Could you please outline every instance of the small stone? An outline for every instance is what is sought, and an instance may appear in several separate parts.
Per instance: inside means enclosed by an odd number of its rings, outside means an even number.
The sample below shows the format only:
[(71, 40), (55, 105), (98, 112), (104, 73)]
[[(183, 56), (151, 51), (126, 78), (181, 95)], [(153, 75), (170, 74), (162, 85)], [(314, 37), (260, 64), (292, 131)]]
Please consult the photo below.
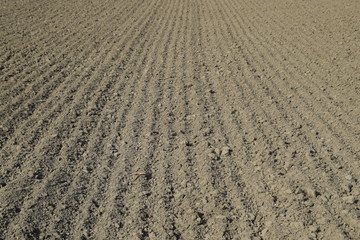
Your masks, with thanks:
[(308, 228), (310, 232), (318, 232), (319, 231), (319, 227), (312, 225)]
[(188, 181), (184, 180), (179, 184), (183, 187), (181, 188), (186, 188), (187, 182)]
[(40, 171), (38, 171), (34, 173), (33, 176), (34, 178), (40, 180), (44, 178), (44, 174)]
[(188, 115), (184, 118), (188, 121), (190, 121), (194, 119), (195, 117), (195, 115)]
[(209, 240), (213, 239), (213, 235), (209, 234), (206, 234), (204, 237), (205, 240)]
[(217, 160), (218, 158), (218, 156), (217, 155), (213, 153), (209, 153), (208, 156), (209, 158), (213, 160)]
[(352, 185), (350, 184), (345, 184), (341, 186), (343, 191), (347, 193), (350, 193), (352, 189)]
[(345, 201), (347, 203), (352, 204), (356, 201), (355, 200), (354, 196), (347, 196), (342, 198), (344, 202)]
[(52, 235), (54, 238), (55, 239), (60, 239), (60, 235), (57, 233), (52, 233)]
[(5, 187), (7, 185), (5, 181), (6, 180), (0, 179), (0, 187)]
[(346, 174), (345, 179), (350, 181), (351, 179), (352, 181), (352, 176), (351, 175), (347, 175)]
[(293, 165), (291, 162), (287, 161), (284, 163), (284, 169), (288, 171)]
[(341, 213), (342, 215), (346, 215), (349, 214), (349, 211), (346, 209), (342, 210)]
[(209, 136), (212, 132), (213, 131), (209, 128), (207, 128), (203, 130), (203, 136)]
[(149, 234), (149, 239), (152, 240), (158, 239), (158, 238), (155, 233), (151, 232)]
[(254, 221), (256, 217), (255, 215), (250, 213), (249, 215), (248, 213), (248, 218), (249, 220)]
[(264, 221), (266, 222), (264, 223), (266, 227), (270, 227), (269, 228), (275, 223), (273, 221), (269, 220), (268, 221)]
[(149, 191), (144, 191), (140, 194), (147, 197), (151, 195), (151, 192)]
[(222, 148), (221, 152), (221, 156), (229, 156), (230, 155), (232, 150), (228, 147), (226, 146)]
[(286, 191), (285, 189), (285, 193), (290, 194), (292, 194), (292, 190), (291, 189), (287, 189)]
[(227, 220), (227, 216), (223, 215), (216, 215), (215, 217), (215, 221), (220, 222), (226, 222)]
[(177, 199), (182, 199), (186, 196), (184, 194), (180, 192), (181, 193), (178, 193), (174, 194), (174, 198)]
[(219, 156), (221, 153), (220, 149), (219, 148), (215, 148), (213, 151), (213, 153), (214, 153)]
[(354, 196), (356, 196), (360, 195), (360, 193), (359, 189), (355, 188), (352, 188), (352, 191), (351, 191)]
[(225, 219), (228, 218), (224, 215), (216, 215), (215, 218), (218, 219)]
[(304, 226), (303, 222), (291, 222), (290, 225), (292, 228), (301, 229), (305, 228), (304, 227)]
[(269, 229), (265, 227), (261, 232), (261, 235), (264, 236), (269, 232)]
[(304, 189), (304, 192), (305, 190), (307, 196), (314, 198), (318, 196), (319, 194), (320, 196), (320, 193), (309, 187), (309, 188)]
[(216, 196), (220, 194), (220, 191), (216, 189), (214, 190), (210, 193), (212, 197), (213, 196)]
[(0, 125), (0, 130), (6, 132), (9, 130), (8, 128), (2, 125)]

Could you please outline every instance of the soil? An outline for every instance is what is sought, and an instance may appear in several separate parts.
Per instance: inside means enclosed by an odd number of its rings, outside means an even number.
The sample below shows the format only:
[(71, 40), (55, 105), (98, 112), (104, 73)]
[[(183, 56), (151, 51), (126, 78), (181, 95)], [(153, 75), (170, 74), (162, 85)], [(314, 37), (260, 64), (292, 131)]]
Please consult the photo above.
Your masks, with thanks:
[(0, 239), (276, 239), (360, 239), (360, 2), (356, 0), (267, 0), (66, 0), (0, 0)]

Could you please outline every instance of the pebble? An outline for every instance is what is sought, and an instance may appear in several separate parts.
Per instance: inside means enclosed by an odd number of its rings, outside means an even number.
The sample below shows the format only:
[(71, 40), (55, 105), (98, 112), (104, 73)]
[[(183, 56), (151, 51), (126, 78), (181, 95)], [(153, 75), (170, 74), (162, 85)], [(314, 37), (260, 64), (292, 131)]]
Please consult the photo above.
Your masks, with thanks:
[[(7, 185), (5, 181), (6, 180), (0, 179), (0, 187), (5, 187)], [(0, 210), (1, 212), (1, 208)]]
[(291, 162), (287, 161), (284, 163), (284, 169), (288, 171), (289, 169), (290, 171), (290, 169), (293, 165)]
[(221, 156), (229, 156), (231, 153), (231, 148), (230, 148), (226, 146), (222, 148), (221, 152)]
[(350, 193), (352, 189), (352, 185), (350, 184), (345, 184), (341, 186), (342, 190), (346, 192), (346, 193)]
[(174, 198), (178, 200), (181, 199), (183, 199), (185, 196), (185, 194), (181, 192), (179, 193), (174, 194)]
[(221, 153), (220, 149), (219, 148), (215, 148), (213, 151), (213, 153), (217, 154), (215, 155), (220, 155)]
[(318, 232), (319, 231), (319, 227), (312, 225), (310, 226), (308, 227), (310, 228), (308, 228), (310, 232)]
[(141, 194), (141, 195), (146, 196), (146, 197), (151, 195), (151, 192), (149, 191), (143, 191)]
[(304, 227), (304, 226), (303, 222), (291, 222), (290, 225), (292, 228), (301, 229), (305, 228)]
[(157, 239), (158, 239), (158, 238), (155, 233), (151, 232), (149, 234), (149, 239), (151, 240), (155, 239), (153, 240)]
[(303, 190), (306, 192), (307, 196), (314, 198), (318, 196), (319, 195), (320, 195), (319, 193), (310, 187), (306, 188)]
[(256, 217), (255, 215), (250, 213), (249, 215), (248, 213), (248, 218), (249, 220), (254, 221)]
[(275, 223), (273, 221), (269, 220), (268, 220), (264, 222), (265, 227), (271, 228), (270, 227)]
[(215, 216), (215, 222), (220, 223), (226, 223), (227, 219), (228, 218), (224, 215), (219, 215)]
[(208, 156), (210, 159), (214, 160), (218, 160), (218, 156), (217, 155), (213, 153), (209, 153)]
[(349, 210), (345, 209), (341, 211), (342, 216), (343, 215), (345, 215), (349, 214)]
[(203, 136), (209, 136), (212, 132), (213, 131), (209, 128), (207, 128), (203, 130)]
[(215, 218), (218, 219), (222, 219), (220, 220), (225, 219), (228, 218), (224, 215), (216, 215)]
[(269, 231), (269, 229), (265, 227), (261, 232), (261, 235), (264, 237)]
[(346, 175), (345, 178), (347, 180), (352, 180), (352, 176), (350, 175)]
[(261, 166), (257, 166), (253, 169), (257, 172), (261, 170)]
[(287, 189), (286, 191), (285, 189), (285, 193), (290, 194), (292, 194), (293, 193), (291, 189)]
[(352, 195), (341, 198), (347, 203), (352, 204), (356, 201), (355, 200), (354, 196), (350, 196)]

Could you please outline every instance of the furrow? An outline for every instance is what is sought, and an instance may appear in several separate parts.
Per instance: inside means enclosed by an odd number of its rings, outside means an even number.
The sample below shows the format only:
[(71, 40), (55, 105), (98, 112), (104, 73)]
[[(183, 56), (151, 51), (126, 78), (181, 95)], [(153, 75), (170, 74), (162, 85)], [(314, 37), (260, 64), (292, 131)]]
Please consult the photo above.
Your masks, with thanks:
[[(51, 52), (54, 54), (57, 47), (61, 53), (57, 54), (61, 56), (68, 54), (63, 52), (64, 48), (61, 44), (67, 43), (66, 42), (71, 39), (76, 39), (80, 40), (80, 35), (83, 38), (99, 30), (81, 25), (86, 23), (80, 20), (87, 16), (98, 16), (97, 19), (92, 20), (93, 25), (108, 21), (103, 17), (112, 17), (115, 15), (105, 11), (113, 4), (108, 1), (106, 3), (102, 3), (101, 7), (90, 5), (81, 11), (84, 13), (67, 9), (67, 5), (60, 3), (61, 5), (51, 10), (56, 12), (50, 14), (46, 13), (41, 14), (46, 20), (36, 20), (42, 24), (38, 26), (33, 26), (35, 30), (32, 30), (23, 36), (20, 40), (27, 39), (33, 43), (30, 45), (28, 41), (24, 41), (17, 43), (17, 49), (22, 49), (22, 51), (16, 54), (12, 51), (11, 45), (7, 52), (9, 55), (3, 65), (11, 65), (15, 63), (8, 60), (17, 60), (15, 69), (11, 68), (12, 73), (4, 75), (6, 80), (22, 72), (32, 71), (34, 67), (39, 67), (39, 63), (45, 63), (43, 58)], [(56, 31), (51, 31), (51, 34), (46, 35), (41, 39), (37, 39), (39, 29), (45, 28), (50, 29), (53, 24)], [(65, 23), (61, 13), (69, 13), (72, 12), (72, 16), (65, 19)], [(80, 41), (73, 41), (71, 46), (77, 46)], [(21, 56), (21, 60), (25, 64), (19, 64), (18, 56)], [(49, 56), (48, 62), (53, 62), (52, 56)], [(41, 46), (43, 50), (39, 51), (38, 46)], [(62, 24), (62, 29), (58, 29), (60, 24)], [(82, 30), (73, 29), (75, 26)], [(25, 46), (21, 47), (22, 42)], [(32, 54), (31, 55), (32, 51), (37, 51)], [(122, 7), (126, 7), (125, 3)], [(32, 37), (26, 36), (30, 34)], [(125, 10), (120, 9), (120, 12)], [(17, 82), (22, 83), (22, 80)], [(73, 30), (71, 33), (69, 29)], [(95, 10), (97, 12), (91, 12)], [(79, 18), (80, 15), (83, 18)]]
[[(255, 59), (256, 63), (252, 63), (253, 60), (251, 58), (247, 58), (246, 62), (247, 61), (252, 72), (254, 72), (255, 71), (252, 65), (259, 64), (261, 63), (261, 61), (263, 58), (259, 58), (262, 59), (260, 60)], [(271, 101), (275, 103), (276, 104), (281, 104), (282, 102), (286, 102), (290, 100), (284, 99), (283, 101), (274, 99), (274, 100)], [(350, 149), (349, 155), (354, 155), (354, 153), (356, 157), (356, 153), (355, 151)], [(263, 79), (258, 77), (261, 77), (258, 75), (262, 73), (254, 73), (255, 77), (259, 78), (260, 81), (261, 80)], [(340, 141), (340, 143), (335, 144), (333, 146), (334, 149), (337, 149), (337, 145), (341, 144), (341, 142), (343, 142), (345, 141)], [(274, 79), (275, 81), (275, 78), (267, 75), (264, 77), (269, 77), (270, 80)], [(275, 85), (273, 89), (277, 89), (282, 88)], [(308, 116), (307, 119), (304, 119), (304, 122), (310, 121)], [(250, 54), (250, 52), (248, 52), (249, 57), (250, 55), (257, 56), (256, 54)], [(297, 112), (299, 110), (296, 110), (299, 107), (293, 107)], [(309, 124), (308, 126), (314, 128), (316, 128), (315, 127)], [(280, 96), (285, 94), (278, 95), (278, 94), (275, 96)], [(269, 68), (274, 71), (276, 71), (272, 68)], [(270, 83), (272, 83), (272, 81), (267, 81)], [(266, 90), (268, 88), (264, 88), (266, 92)], [(304, 114), (302, 113), (301, 115), (303, 116)], [(281, 92), (279, 91), (278, 91), (279, 93)], [(337, 136), (336, 134), (335, 137)], [(242, 47), (241, 49), (243, 49)], [(266, 87), (268, 87), (267, 85)], [(298, 114), (300, 114), (299, 112)], [(302, 116), (301, 118), (303, 118)], [(346, 147), (345, 149), (347, 149)], [(270, 66), (270, 63), (269, 64)]]
[(256, 78), (255, 77), (255, 79), (256, 79)]
[[(70, 123), (68, 122), (67, 124), (70, 124), (71, 127), (72, 122), (76, 123), (76, 118), (77, 118), (82, 114), (79, 114), (75, 112), (75, 116), (74, 119), (69, 119), (72, 120)], [(94, 106), (89, 106), (90, 113), (89, 111), (88, 111), (91, 115), (91, 110), (95, 110), (91, 108)], [(78, 105), (74, 108), (76, 109), (80, 109), (82, 108)], [(108, 84), (105, 84), (101, 87), (108, 87)], [(89, 90), (84, 92), (90, 93), (89, 92), (91, 88), (86, 90)], [(39, 146), (38, 148), (33, 151), (35, 151), (41, 149)], [(45, 163), (46, 162), (50, 160), (48, 159), (44, 159)], [(68, 147), (70, 146), (71, 148), (71, 144), (69, 141)], [(46, 170), (45, 173), (41, 173), (42, 175), (46, 175)], [(97, 80), (97, 75), (93, 79)], [(67, 126), (63, 123), (62, 124), (63, 126)], [(75, 141), (72, 138), (71, 142)], [(34, 181), (32, 176), (31, 181)], [(59, 130), (63, 129), (62, 128), (61, 126)], [(37, 169), (30, 171), (32, 172), (36, 170)], [(104, 73), (100, 73), (101, 76)], [(65, 139), (69, 137), (67, 137), (62, 138)], [(11, 185), (13, 184), (8, 184), (8, 186)], [(21, 195), (22, 198), (25, 196)], [(56, 154), (54, 157), (55, 157), (58, 155)], [(113, 68), (116, 69), (116, 66)], [(123, 64), (121, 63), (119, 64), (121, 64), (120, 66)], [(40, 166), (43, 164), (39, 164)], [(49, 164), (51, 162), (48, 162), (48, 163)], [(92, 83), (95, 84), (95, 82)], [(102, 91), (98, 92), (101, 93), (101, 92)], [(65, 151), (64, 149), (63, 153)], [(29, 173), (30, 175), (32, 174), (30, 173)], [(56, 135), (55, 138), (57, 137)], [(20, 203), (15, 203), (18, 204)], [(82, 104), (84, 104), (83, 102)], [(68, 115), (67, 117), (69, 117)], [(20, 201), (22, 201), (21, 199)], [(7, 217), (9, 217), (8, 215)], [(96, 106), (95, 107), (96, 109)], [(75, 125), (74, 126), (75, 128)], [(56, 133), (56, 130), (55, 131)], [(65, 135), (65, 132), (64, 133)], [(30, 185), (31, 187), (31, 184)], [(11, 207), (10, 208), (11, 210)]]
[[(49, 54), (49, 49), (52, 45), (51, 52), (52, 52), (62, 44), (72, 38), (78, 39), (80, 35), (86, 36), (85, 32), (89, 32), (89, 29), (81, 24), (83, 22), (74, 21), (74, 17), (85, 16), (86, 14), (91, 15), (100, 15), (101, 12), (104, 12), (104, 8), (92, 7), (86, 13), (82, 14), (74, 12), (74, 16), (70, 18), (65, 19), (65, 21), (71, 21), (71, 24), (70, 24), (59, 19), (50, 19), (57, 17), (62, 18), (61, 11), (66, 11), (66, 9), (61, 9), (64, 5), (62, 6), (54, 7), (55, 13), (50, 14), (49, 19), (44, 22), (38, 19), (37, 22), (41, 21), (41, 26), (35, 26), (36, 30), (43, 28), (50, 28), (51, 22), (56, 24), (62, 23), (63, 28), (46, 35), (44, 42), (36, 38), (40, 34), (32, 33), (31, 36), (27, 36), (31, 33), (23, 34), (22, 38), (15, 38), (20, 42), (16, 43), (18, 49), (22, 49), (19, 53), (14, 53), (13, 49), (7, 43), (7, 57), (4, 59), (8, 60), (2, 64), (6, 70), (6, 65), (17, 65), (16, 69), (10, 68), (11, 72), (4, 75), (4, 81), (8, 81), (12, 77), (22, 72), (26, 72), (28, 73), (32, 71), (35, 66), (39, 68), (39, 64), (46, 63), (41, 59), (38, 58), (48, 54)], [(24, 78), (16, 82), (18, 83), (14, 87), (11, 80), (7, 86), (3, 86), (5, 90), (8, 87), (13, 90), (18, 88), (16, 86), (28, 78)], [(77, 25), (82, 31), (77, 30), (71, 33), (67, 31)], [(77, 46), (79, 42), (73, 41), (73, 46)], [(48, 60), (48, 64), (54, 61), (50, 57)], [(59, 37), (60, 33), (65, 34), (65, 37)], [(19, 64), (19, 57), (23, 63), (24, 64)], [(26, 46), (21, 47), (21, 41)], [(45, 50), (39, 51), (40, 46)], [(60, 47), (60, 51), (64, 50), (63, 46)], [(30, 40), (33, 44), (28, 44)], [(58, 29), (56, 25), (54, 29)], [(95, 10), (99, 11), (92, 13)], [(44, 16), (48, 15), (45, 12)], [(53, 66), (56, 63), (52, 63)]]
[[(176, 21), (179, 11), (178, 4), (172, 3), (171, 10), (163, 19), (169, 19), (172, 15), (172, 21), (166, 21), (163, 34), (158, 40), (158, 45), (153, 54), (153, 59), (150, 64), (150, 69), (145, 76), (144, 81), (148, 82), (147, 91), (143, 92), (147, 104), (151, 104), (135, 114), (139, 119), (131, 124), (135, 128), (140, 124), (145, 126), (140, 136), (143, 136), (139, 144), (140, 147), (133, 157), (138, 160), (133, 164), (133, 171), (144, 171), (145, 175), (137, 178), (133, 181), (136, 181), (129, 190), (127, 197), (133, 204), (124, 220), (125, 222), (124, 231), (119, 234), (119, 238), (124, 238), (127, 236), (134, 236), (143, 239), (155, 233), (150, 232), (152, 223), (155, 221), (157, 213), (152, 211), (153, 206), (152, 202), (158, 202), (160, 197), (156, 194), (151, 194), (159, 191), (153, 183), (158, 175), (156, 169), (152, 168), (158, 161), (158, 153), (161, 142), (161, 133), (159, 128), (160, 116), (160, 112), (158, 106), (163, 97), (163, 90), (161, 84), (164, 77), (162, 72), (167, 60), (168, 42), (171, 37), (174, 30), (173, 25)], [(164, 13), (158, 12), (159, 16)], [(130, 221), (134, 226), (129, 225)]]
[[(152, 68), (152, 64), (148, 64), (146, 57), (143, 61), (146, 67), (145, 69), (139, 69), (139, 74), (143, 75), (139, 77), (141, 80), (141, 84), (146, 84), (141, 87), (137, 86), (138, 91), (138, 95), (142, 97), (136, 101), (135, 104), (139, 108), (142, 102), (145, 102), (148, 98), (146, 95), (146, 91), (149, 87), (149, 83), (154, 76), (156, 76)], [(129, 132), (134, 132), (139, 134), (144, 131), (139, 128), (137, 124), (142, 123), (143, 119), (141, 117), (144, 107), (143, 105), (137, 112), (135, 119), (129, 120), (124, 119), (124, 122), (132, 122), (133, 128), (134, 130)], [(116, 230), (113, 231), (114, 226), (120, 227), (122, 228), (125, 223), (121, 221), (121, 217), (112, 224), (108, 228), (109, 232), (105, 234), (108, 235), (118, 234)], [(133, 167), (130, 162), (126, 159), (123, 164), (127, 165), (125, 168), (127, 171), (121, 174), (121, 178), (123, 179), (131, 176), (128, 170)], [(116, 212), (111, 212), (112, 209), (107, 209), (106, 212), (106, 217), (110, 217), (114, 214), (119, 210), (114, 211)], [(121, 132), (125, 131), (126, 128), (123, 122), (119, 127)], [(122, 139), (126, 138), (129, 136), (126, 134), (121, 134)], [(114, 201), (120, 201), (122, 197), (115, 197)], [(107, 194), (118, 194), (122, 192), (121, 189), (119, 193), (114, 192), (110, 192)], [(158, 45), (160, 44), (159, 39), (156, 39)], [(126, 158), (126, 153), (121, 156)], [(163, 25), (159, 25), (159, 27), (166, 27)], [(150, 55), (149, 51), (146, 56)], [(128, 113), (129, 116), (134, 114)], [(121, 203), (113, 203), (116, 204), (123, 204)], [(171, 14), (168, 11), (167, 14)], [(123, 168), (118, 170), (124, 170)], [(123, 211), (120, 208), (119, 211)], [(124, 130), (120, 129), (125, 128)], [(128, 141), (123, 140), (126, 142)], [(111, 206), (112, 204), (108, 205)], [(155, 49), (152, 50), (155, 51)]]
[[(339, 102), (340, 98), (336, 96), (329, 96), (326, 90), (328, 83), (323, 83), (319, 85), (311, 79), (322, 80), (327, 69), (323, 66), (316, 66), (316, 70), (312, 69), (309, 61), (306, 56), (302, 57), (305, 59), (300, 65), (298, 60), (302, 49), (292, 45), (289, 50), (283, 47), (282, 48), (283, 43), (274, 44), (280, 41), (274, 36), (269, 35), (270, 39), (262, 38), (260, 34), (256, 35), (249, 31), (248, 35), (255, 39), (257, 38), (262, 44), (257, 47), (264, 47), (263, 57), (267, 57), (270, 53), (272, 63), (274, 68), (283, 75), (288, 75), (284, 78), (283, 78), (281, 83), (287, 83), (292, 91), (300, 97), (300, 103), (305, 103), (306, 107), (313, 113), (322, 113), (317, 115), (321, 119), (325, 113), (327, 119), (334, 118), (334, 121), (343, 123), (341, 125), (346, 128), (341, 129), (340, 133), (346, 132), (345, 136), (351, 135), (356, 138), (359, 138), (359, 129), (356, 128), (354, 123), (354, 115), (351, 119), (350, 111), (344, 112), (342, 107), (339, 106)], [(260, 26), (255, 26), (255, 24), (261, 24), (263, 20), (260, 15), (258, 20), (252, 17), (248, 18), (249, 25), (256, 29), (260, 29)], [(300, 70), (304, 65), (312, 71)], [(299, 82), (292, 81), (287, 79), (297, 79)], [(309, 102), (308, 103), (307, 98), (314, 99), (313, 101)], [(329, 129), (334, 128), (329, 123), (328, 125)], [(284, 90), (288, 90), (288, 87), (278, 89)], [(320, 68), (322, 75), (318, 74)], [(293, 66), (300, 66), (297, 68), (293, 68)], [(288, 62), (290, 64), (284, 64), (284, 62)], [(297, 53), (295, 57), (293, 52)], [(276, 58), (276, 62), (272, 60)], [(335, 103), (336, 108), (333, 107)], [(316, 50), (312, 50), (313, 53)], [(286, 66), (291, 66), (290, 68)]]
[[(45, 109), (53, 109), (52, 114), (55, 110), (56, 113), (61, 113), (61, 107), (70, 102), (74, 104), (77, 102), (72, 100), (76, 98), (76, 93), (78, 96), (81, 92), (78, 84), (83, 84), (83, 81), (89, 78), (89, 77), (95, 70), (95, 66), (100, 64), (103, 60), (104, 56), (99, 55), (97, 58), (99, 59), (99, 62), (95, 62), (95, 64), (81, 75), (68, 76), (70, 81), (70, 77), (78, 79), (76, 83), (78, 85), (66, 90), (67, 85), (63, 85), (64, 89), (59, 91), (59, 97), (62, 96), (68, 96), (68, 98), (59, 98), (65, 102), (60, 102), (58, 98), (54, 101), (53, 99), (48, 99), (49, 103), (46, 105)], [(129, 55), (134, 54), (132, 47), (138, 40), (142, 35), (140, 34), (133, 37), (135, 37), (126, 48), (120, 42), (119, 45), (115, 45), (115, 47), (120, 49), (113, 55), (109, 55), (115, 60), (119, 58), (120, 54), (126, 58)], [(30, 119), (18, 127), (21, 129), (27, 127), (32, 126), (37, 123), (37, 119), (44, 114), (49, 113), (40, 109), (41, 111), (39, 115), (35, 110), (34, 115)], [(38, 124), (36, 127), (40, 133), (44, 131), (49, 125), (51, 122), (47, 120), (46, 124)], [(19, 137), (19, 134), (23, 139), (23, 133), (19, 132), (15, 137)], [(105, 50), (104, 54), (110, 54), (110, 50)], [(126, 64), (126, 61), (118, 59), (118, 61)], [(11, 149), (14, 143), (10, 143), (8, 147)], [(126, 38), (123, 42), (125, 43), (130, 40)], [(42, 118), (49, 119), (53, 119), (48, 116)], [(10, 150), (5, 148), (5, 153)], [(105, 76), (110, 74), (104, 72)], [(68, 105), (68, 108), (71, 108), (71, 105)], [(60, 91), (64, 91), (68, 91), (64, 93)], [(127, 65), (123, 65), (122, 68), (123, 68)], [(88, 84), (91, 81), (87, 81)], [(75, 94), (75, 97), (71, 96)], [(122, 54), (125, 50), (126, 52)], [(142, 25), (145, 23), (141, 23)], [(53, 118), (54, 120), (57, 118)]]
[[(218, 48), (205, 50), (205, 56), (201, 58), (206, 60), (206, 77), (204, 78), (209, 86), (208, 93), (212, 108), (214, 108), (213, 116), (217, 130), (221, 133), (223, 141), (210, 155), (212, 159), (212, 167), (224, 175), (219, 178), (215, 173), (214, 178), (215, 184), (221, 184), (220, 190), (222, 194), (219, 198), (222, 205), (226, 207), (229, 212), (225, 219), (227, 220), (227, 228), (224, 234), (230, 239), (238, 237), (253, 237), (258, 236), (264, 221), (264, 217), (256, 204), (252, 199), (256, 199), (257, 194), (247, 188), (245, 182), (241, 179), (240, 174), (242, 174), (242, 167), (236, 162), (248, 157), (249, 150), (245, 156), (236, 156), (237, 151), (239, 144), (246, 135), (242, 132), (235, 132), (236, 126), (230, 126), (234, 124), (228, 122), (230, 114), (222, 112), (233, 104), (223, 106), (225, 98), (228, 98), (228, 93), (220, 83), (224, 81), (222, 74), (221, 64), (217, 57), (227, 54), (221, 47), (219, 52), (217, 52)], [(203, 46), (214, 46), (223, 41), (224, 33), (218, 31), (223, 28), (220, 19), (224, 19), (224, 15), (211, 14), (218, 11), (214, 9), (207, 10), (213, 18), (216, 17), (218, 25), (213, 25), (208, 28), (215, 32), (213, 34), (216, 38), (207, 39)], [(260, 187), (253, 184), (257, 182), (255, 178), (251, 187), (253, 190)], [(235, 228), (231, 222), (241, 221), (235, 225), (242, 227)], [(210, 5), (222, 9), (215, 3)], [(225, 94), (217, 97), (221, 91)], [(246, 225), (240, 226), (245, 221)], [(241, 105), (246, 103), (240, 101)], [(229, 196), (228, 199), (223, 196)], [(205, 35), (210, 37), (210, 34)], [(265, 201), (263, 197), (262, 201)]]
[[(54, 92), (61, 83), (68, 83), (67, 78), (66, 78), (72, 71), (76, 70), (80, 73), (85, 66), (84, 61), (92, 59), (92, 56), (87, 56), (85, 51), (79, 51), (74, 54), (70, 53), (71, 50), (80, 44), (84, 44), (89, 49), (93, 49), (92, 54), (99, 54), (98, 51), (101, 51), (101, 47), (100, 42), (93, 39), (86, 34), (82, 34), (83, 36), (71, 45), (64, 48), (62, 45), (59, 49), (63, 51), (56, 55), (60, 59), (53, 59), (49, 66), (45, 65), (43, 70), (37, 71), (33, 71), (34, 67), (30, 67), (29, 73), (32, 73), (25, 82), (29, 83), (29, 86), (22, 86), (20, 90), (16, 86), (11, 86), (16, 96), (8, 96), (12, 98), (11, 104), (9, 104), (0, 112), (15, 112), (25, 103), (30, 101), (34, 102), (41, 106), (42, 101), (53, 92)], [(114, 32), (109, 31), (106, 35), (101, 38), (101, 43), (114, 44), (115, 37)], [(56, 85), (51, 85), (47, 84), (55, 82), (50, 78), (57, 78)], [(13, 116), (11, 113), (7, 118), (13, 121)], [(66, 37), (76, 39), (76, 36), (70, 35)], [(31, 81), (37, 78), (43, 79), (40, 81)], [(114, 14), (104, 15), (108, 18)], [(71, 59), (77, 59), (77, 62), (72, 62)], [(110, 19), (106, 19), (102, 22), (108, 22)], [(112, 46), (106, 46), (108, 50)], [(26, 93), (22, 93), (23, 90), (27, 90)], [(32, 97), (33, 92), (38, 92), (33, 96)], [(3, 97), (4, 103), (7, 99)], [(94, 34), (97, 30), (93, 29)], [(32, 96), (31, 98), (25, 98), (29, 96)], [(40, 103), (37, 103), (36, 97)], [(53, 55), (56, 52), (52, 51)], [(131, 28), (131, 25), (127, 26)], [(58, 62), (55, 66), (55, 62)], [(66, 42), (66, 40), (62, 42)]]
[(359, 181), (360, 177), (359, 79), (360, 33), (357, 28), (360, 9), (357, 0), (302, 0), (146, 0), (69, 0), (65, 1), (15, 0), (0, 3), (0, 214), (0, 239), (207, 239), (359, 239), (360, 199)]

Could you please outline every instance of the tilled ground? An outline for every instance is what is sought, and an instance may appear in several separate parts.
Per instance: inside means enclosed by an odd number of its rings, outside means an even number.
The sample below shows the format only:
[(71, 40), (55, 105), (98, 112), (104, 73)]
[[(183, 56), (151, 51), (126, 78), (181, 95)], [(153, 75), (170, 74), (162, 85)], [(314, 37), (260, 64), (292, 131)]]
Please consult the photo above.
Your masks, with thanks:
[(0, 215), (0, 239), (360, 239), (360, 68), (360, 2), (356, 0), (268, 0), (70, 0), (66, 1), (44, 0), (0, 0)]

